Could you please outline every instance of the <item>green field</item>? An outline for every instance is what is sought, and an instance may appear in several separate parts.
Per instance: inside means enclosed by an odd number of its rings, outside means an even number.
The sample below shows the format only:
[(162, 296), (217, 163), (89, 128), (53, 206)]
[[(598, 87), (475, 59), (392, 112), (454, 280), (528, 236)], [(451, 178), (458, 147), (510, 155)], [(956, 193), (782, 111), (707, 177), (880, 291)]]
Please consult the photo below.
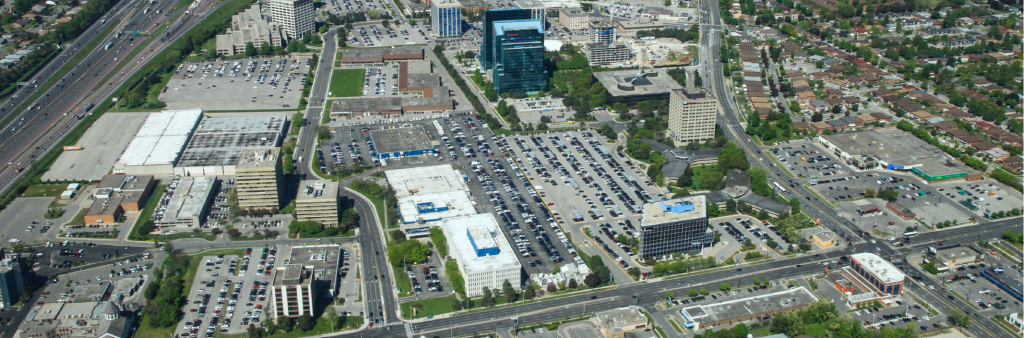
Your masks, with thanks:
[[(453, 312), (452, 304), (453, 300), (457, 299), (455, 295), (449, 295), (449, 296), (419, 300), (408, 302), (400, 303), (400, 307), (402, 312), (402, 317), (412, 319), (419, 318)], [(422, 306), (422, 310), (417, 310), (415, 315), (413, 315), (413, 309), (416, 304)]]
[(349, 97), (362, 95), (363, 86), (365, 73), (365, 69), (335, 69), (332, 73), (329, 90), (332, 97)]
[(58, 197), (67, 189), (67, 184), (36, 184), (28, 187), (22, 194), (22, 196), (27, 197)]

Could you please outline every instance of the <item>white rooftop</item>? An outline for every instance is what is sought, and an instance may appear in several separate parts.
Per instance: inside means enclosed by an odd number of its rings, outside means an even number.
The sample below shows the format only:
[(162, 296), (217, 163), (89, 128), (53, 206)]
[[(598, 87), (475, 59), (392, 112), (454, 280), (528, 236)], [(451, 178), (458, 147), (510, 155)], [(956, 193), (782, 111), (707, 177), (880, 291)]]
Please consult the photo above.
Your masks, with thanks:
[(205, 205), (216, 179), (212, 177), (206, 177), (198, 176), (196, 177), (183, 177), (179, 179), (178, 184), (169, 202), (163, 219), (170, 221), (174, 221), (180, 219), (187, 219), (200, 215)]
[(697, 218), (706, 217), (706, 198), (701, 195), (694, 195), (644, 204), (642, 208), (642, 213), (641, 226), (648, 226), (657, 225), (665, 223)]
[[(493, 214), (485, 213), (444, 219), (442, 226), (448, 241), (452, 254), (463, 267), (467, 274), (481, 273), (517, 267), (522, 268), (515, 252), (499, 228)], [(498, 254), (478, 257), (468, 234), (473, 233), (474, 241), (480, 249), (488, 248), (486, 239), (489, 238), (498, 250)]]
[(183, 150), (185, 144), (200, 118), (202, 114), (202, 110), (193, 110), (179, 111), (170, 110), (157, 113), (151, 113), (122, 154), (118, 162), (124, 165), (147, 165), (174, 164)]
[(456, 171), (450, 164), (443, 165), (400, 169), (384, 171), (389, 183), (394, 189), (396, 193), (396, 197), (401, 200), (403, 198), (415, 195), (427, 195), (455, 191), (460, 191), (465, 192), (469, 190), (460, 172)]
[(850, 258), (860, 263), (863, 268), (870, 272), (878, 279), (887, 284), (902, 281), (905, 279), (905, 274), (889, 262), (885, 260), (877, 255), (870, 253), (856, 253), (850, 255)]
[[(434, 194), (409, 196), (398, 200), (398, 208), (404, 222), (411, 222), (414, 220), (422, 220), (426, 222), (435, 221), (445, 218), (471, 215), (477, 213), (472, 202), (465, 191), (450, 191)], [(421, 214), (418, 206), (424, 203), (432, 203), (435, 208), (444, 206), (448, 210), (433, 212), (426, 212)]]

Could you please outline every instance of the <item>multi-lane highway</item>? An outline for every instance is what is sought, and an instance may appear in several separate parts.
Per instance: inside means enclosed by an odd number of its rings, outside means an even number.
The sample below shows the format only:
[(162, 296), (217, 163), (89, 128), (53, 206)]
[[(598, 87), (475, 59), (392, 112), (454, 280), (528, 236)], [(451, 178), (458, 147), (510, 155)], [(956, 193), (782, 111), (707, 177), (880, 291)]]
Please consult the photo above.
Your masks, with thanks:
[[(103, 27), (92, 27), (86, 35), (101, 41), (86, 57), (53, 86), (47, 89), (40, 98), (31, 104), (32, 109), (12, 113), (17, 115), (12, 123), (0, 130), (0, 192), (9, 189), (30, 165), (32, 161), (47, 151), (88, 114), (85, 110), (87, 104), (99, 105), (149, 60), (150, 56), (160, 52), (201, 20), (200, 15), (184, 14), (185, 9), (157, 14), (156, 9), (168, 9), (177, 2), (173, 0), (161, 0), (149, 6), (144, 0), (134, 0), (119, 6), (108, 15), (107, 24), (119, 24), (110, 35), (104, 37), (93, 31)], [(140, 45), (147, 37), (143, 35), (117, 34), (122, 31), (156, 31), (161, 25), (170, 25), (161, 38), (154, 37), (147, 46)], [(222, 4), (206, 0), (197, 8), (196, 12), (209, 12)], [(71, 50), (86, 45), (89, 40), (80, 39)], [(131, 60), (124, 60), (134, 49), (139, 51)], [(145, 13), (147, 7), (152, 9)]]

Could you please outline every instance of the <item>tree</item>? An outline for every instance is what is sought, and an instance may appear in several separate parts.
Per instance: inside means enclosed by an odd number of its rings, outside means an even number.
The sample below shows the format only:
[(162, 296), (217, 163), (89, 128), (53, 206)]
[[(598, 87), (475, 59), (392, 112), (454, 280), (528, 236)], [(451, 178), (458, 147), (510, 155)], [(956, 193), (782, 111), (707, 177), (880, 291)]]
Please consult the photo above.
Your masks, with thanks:
[[(547, 292), (552, 293), (557, 291), (557, 286), (553, 283), (549, 283), (546, 289)], [(575, 282), (575, 279), (573, 279), (569, 281), (571, 282)]]
[(729, 283), (723, 283), (719, 285), (721, 286), (720, 287), (721, 291), (727, 291), (731, 289), (731, 287)]
[(536, 292), (532, 286), (528, 286), (524, 291), (523, 294), (523, 298), (526, 300), (531, 300), (535, 298), (536, 296)]
[(756, 285), (760, 285), (761, 283), (761, 278), (759, 277), (754, 277), (754, 284)]
[(665, 294), (666, 299), (671, 300), (673, 298), (674, 294), (672, 291), (667, 291)]
[(512, 303), (517, 300), (518, 294), (508, 280), (504, 280), (502, 288), (502, 293), (505, 297), (507, 303)]
[(958, 309), (953, 309), (949, 315), (950, 322), (958, 326), (965, 328), (969, 326), (970, 322), (970, 315)]
[(327, 321), (331, 324), (332, 330), (333, 331), (335, 330), (335, 326), (338, 324), (339, 318), (338, 314), (334, 306), (328, 305), (324, 311), (323, 315)]
[(692, 297), (696, 297), (699, 293), (700, 292), (696, 289), (691, 289), (688, 291), (688, 295), (692, 298)]
[(591, 273), (586, 276), (583, 283), (589, 287), (593, 288), (600, 284), (600, 277), (598, 277), (595, 273)]
[(714, 189), (724, 178), (723, 174), (716, 171), (707, 170), (707, 171), (702, 172), (698, 180), (700, 188), (710, 190)]
[(297, 328), (301, 331), (305, 332), (314, 329), (316, 325), (316, 321), (315, 321), (308, 312), (298, 317), (297, 324)]
[(392, 240), (396, 242), (397, 243), (401, 243), (406, 242), (407, 238), (404, 232), (400, 230), (395, 230), (390, 233), (391, 235)]
[(496, 304), (496, 302), (491, 291), (488, 287), (483, 287), (483, 297), (481, 301), (481, 305), (485, 307), (494, 307)]
[(256, 56), (258, 52), (253, 43), (251, 42), (247, 42), (245, 46), (245, 55), (250, 57), (255, 56)]
[(295, 324), (292, 318), (285, 316), (280, 316), (277, 318), (276, 327), (280, 330), (286, 332), (291, 332)]
[(792, 214), (796, 214), (799, 213), (801, 209), (801, 205), (799, 199), (796, 197), (794, 197), (789, 200), (789, 203), (792, 208)]
[(705, 288), (701, 288), (700, 291), (700, 292), (702, 295), (706, 295), (710, 294), (710, 291)]
[(463, 301), (456, 298), (452, 298), (452, 303), (451, 305), (453, 310), (459, 310), (463, 307), (462, 306)]
[(700, 72), (696, 71), (694, 73), (694, 85), (698, 87), (701, 87), (702, 85), (702, 78), (700, 74)]
[(571, 278), (573, 279), (570, 279), (567, 285), (568, 288), (577, 289), (578, 287), (578, 283), (575, 278)]
[(866, 198), (874, 198), (876, 193), (875, 194), (875, 190), (872, 188), (866, 188), (864, 192), (865, 199)]
[(254, 324), (250, 323), (249, 327), (247, 329), (248, 337), (251, 338), (262, 338), (264, 332), (265, 331), (255, 326)]
[(877, 194), (878, 197), (889, 202), (893, 202), (897, 200), (899, 195), (899, 194), (896, 190), (892, 189), (886, 189), (884, 190), (883, 190)]
[(730, 212), (736, 212), (736, 201), (732, 199), (728, 199), (726, 203), (726, 210)]

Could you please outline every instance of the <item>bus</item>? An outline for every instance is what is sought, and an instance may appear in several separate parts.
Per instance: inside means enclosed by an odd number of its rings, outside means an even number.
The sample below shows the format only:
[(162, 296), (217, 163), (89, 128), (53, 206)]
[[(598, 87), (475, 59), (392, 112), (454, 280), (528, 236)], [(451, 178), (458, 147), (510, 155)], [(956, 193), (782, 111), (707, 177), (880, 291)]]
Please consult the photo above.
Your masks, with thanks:
[(778, 182), (775, 182), (773, 183), (778, 190), (784, 193), (787, 192), (785, 188)]
[(685, 311), (686, 310), (680, 310), (680, 312), (684, 319), (684, 324), (683, 322), (684, 327), (688, 328), (689, 329), (694, 329), (696, 325), (696, 324), (692, 319)]
[(105, 50), (109, 50), (112, 46), (113, 48), (114, 43), (112, 42), (108, 43), (105, 47)]
[(910, 239), (908, 238), (912, 238), (918, 235), (918, 232), (914, 231), (908, 231), (904, 233), (905, 238)]

